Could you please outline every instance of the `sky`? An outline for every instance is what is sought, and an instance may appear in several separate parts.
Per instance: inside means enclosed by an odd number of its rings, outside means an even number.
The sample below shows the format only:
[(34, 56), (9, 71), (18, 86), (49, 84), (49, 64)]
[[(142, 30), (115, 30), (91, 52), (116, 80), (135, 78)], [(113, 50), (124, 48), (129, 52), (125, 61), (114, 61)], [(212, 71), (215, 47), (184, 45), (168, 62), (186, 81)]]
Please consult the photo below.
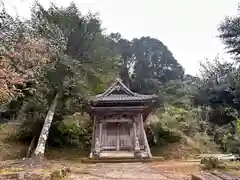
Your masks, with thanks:
[[(102, 23), (107, 33), (113, 32), (117, 32), (121, 33), (123, 37), (129, 39), (138, 38), (142, 36), (148, 36), (159, 39), (161, 41), (167, 46), (181, 65), (185, 68), (185, 72), (194, 75), (196, 75), (199, 69), (199, 62), (205, 60), (205, 58), (212, 60), (218, 55), (225, 60), (230, 60), (230, 56), (226, 54), (226, 50), (221, 42), (217, 37), (218, 33), (217, 28), (221, 21), (227, 16), (237, 15), (237, 7), (239, 0), (73, 0), (78, 6), (83, 13), (87, 13), (90, 9), (91, 12), (99, 12)], [(17, 14), (26, 18), (30, 16), (30, 8), (33, 2), (32, 0), (3, 0), (3, 1), (10, 12)], [(68, 6), (72, 0), (57, 0), (53, 1), (49, 0), (38, 0), (43, 6), (48, 7), (51, 2), (54, 2), (60, 6)]]

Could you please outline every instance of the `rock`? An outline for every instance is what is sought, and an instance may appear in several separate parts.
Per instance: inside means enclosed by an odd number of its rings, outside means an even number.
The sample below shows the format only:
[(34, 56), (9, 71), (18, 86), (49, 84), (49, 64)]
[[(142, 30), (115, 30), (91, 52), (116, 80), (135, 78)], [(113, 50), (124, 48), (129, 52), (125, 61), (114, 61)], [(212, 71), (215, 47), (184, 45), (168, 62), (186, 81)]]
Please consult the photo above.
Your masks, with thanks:
[(193, 174), (191, 180), (205, 180), (203, 176), (199, 174)]
[(69, 168), (63, 168), (63, 169), (55, 171), (50, 174), (50, 180), (58, 180), (66, 178), (69, 174), (71, 172)]

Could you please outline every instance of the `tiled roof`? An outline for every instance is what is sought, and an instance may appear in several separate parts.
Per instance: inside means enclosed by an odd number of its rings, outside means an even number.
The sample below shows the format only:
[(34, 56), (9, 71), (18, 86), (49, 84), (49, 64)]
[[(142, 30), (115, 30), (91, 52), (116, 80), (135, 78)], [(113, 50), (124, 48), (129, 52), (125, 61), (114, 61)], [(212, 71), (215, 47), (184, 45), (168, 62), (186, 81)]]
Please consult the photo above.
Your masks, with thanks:
[(130, 96), (122, 94), (117, 94), (119, 95), (114, 95), (95, 97), (94, 100), (99, 101), (131, 101), (146, 100), (151, 99), (155, 96), (146, 95)]
[(120, 79), (117, 79), (115, 83), (103, 93), (101, 94), (96, 95), (92, 100), (95, 101), (109, 102), (110, 101), (135, 101), (150, 100), (157, 96), (152, 95), (148, 95), (138, 94), (133, 92), (124, 85)]

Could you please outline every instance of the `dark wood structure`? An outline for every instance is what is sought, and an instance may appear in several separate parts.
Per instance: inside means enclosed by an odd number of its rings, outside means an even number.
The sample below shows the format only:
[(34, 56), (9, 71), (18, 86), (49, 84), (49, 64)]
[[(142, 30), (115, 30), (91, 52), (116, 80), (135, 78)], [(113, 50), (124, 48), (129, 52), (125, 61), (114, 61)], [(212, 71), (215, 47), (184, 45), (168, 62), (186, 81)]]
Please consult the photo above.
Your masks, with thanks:
[(90, 156), (91, 158), (96, 157), (114, 156), (118, 155), (120, 156), (147, 157), (152, 157), (148, 142), (144, 128), (144, 123), (148, 116), (152, 111), (152, 105), (156, 100), (156, 96), (152, 95), (144, 95), (135, 93), (128, 89), (119, 78), (118, 78), (114, 84), (103, 93), (95, 96), (91, 101), (90, 111), (89, 112), (90, 116), (93, 121), (92, 146)]

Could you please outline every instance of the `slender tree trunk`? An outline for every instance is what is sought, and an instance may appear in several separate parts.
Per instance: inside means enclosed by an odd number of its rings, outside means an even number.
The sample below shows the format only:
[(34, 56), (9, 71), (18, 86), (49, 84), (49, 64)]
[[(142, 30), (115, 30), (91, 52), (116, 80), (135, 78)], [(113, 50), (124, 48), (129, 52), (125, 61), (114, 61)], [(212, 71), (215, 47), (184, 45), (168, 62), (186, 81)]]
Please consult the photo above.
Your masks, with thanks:
[(35, 150), (33, 155), (36, 156), (43, 156), (45, 151), (45, 148), (49, 132), (50, 128), (54, 115), (58, 102), (60, 94), (59, 91), (55, 96), (55, 97), (48, 111), (47, 115), (45, 119), (44, 125), (43, 125), (41, 133), (38, 140), (37, 146)]
[(29, 158), (31, 153), (32, 153), (32, 150), (35, 143), (34, 144), (36, 137), (37, 136), (34, 136), (31, 142), (27, 153), (26, 158)]

